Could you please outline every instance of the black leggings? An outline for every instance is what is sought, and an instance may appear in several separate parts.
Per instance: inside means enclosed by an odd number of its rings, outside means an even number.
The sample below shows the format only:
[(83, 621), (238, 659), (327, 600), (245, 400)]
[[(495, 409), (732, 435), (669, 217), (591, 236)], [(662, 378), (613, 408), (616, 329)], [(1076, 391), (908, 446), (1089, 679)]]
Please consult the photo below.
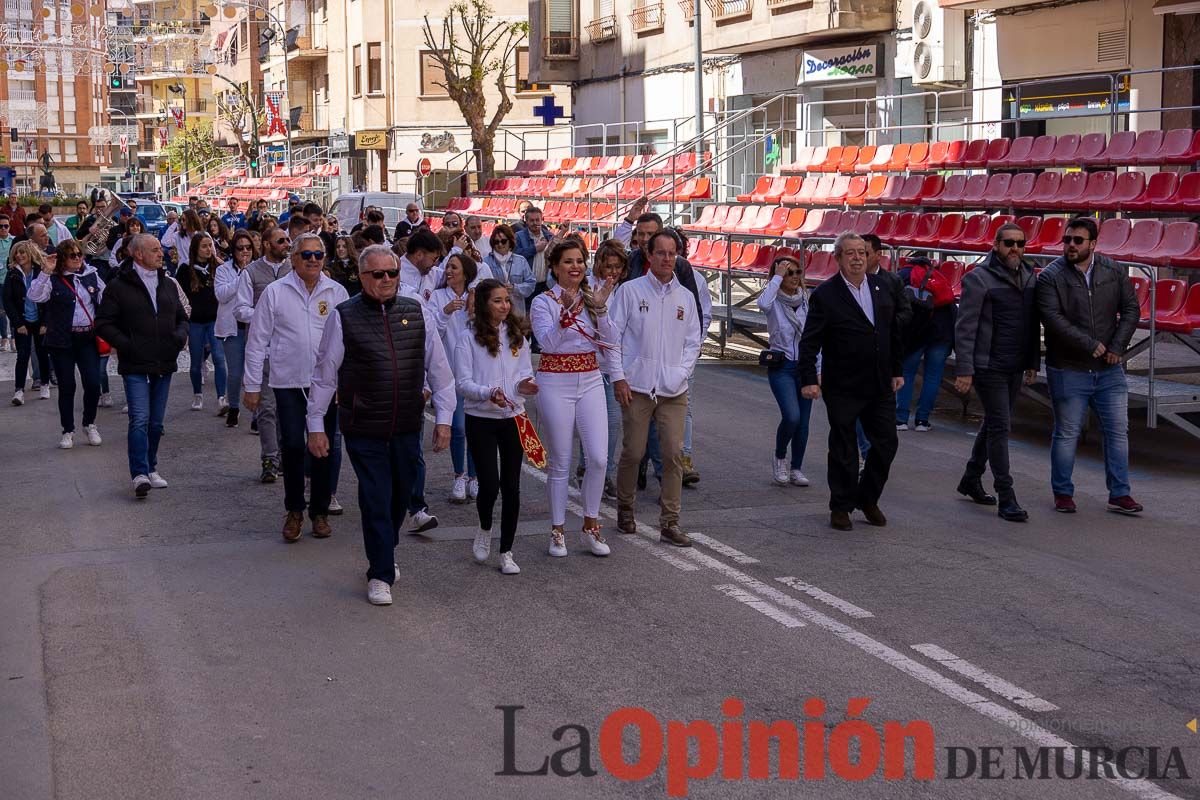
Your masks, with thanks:
[(479, 488), (477, 499), (477, 508), (481, 529), (491, 531), (494, 505), (498, 495), (502, 495), (500, 553), (511, 551), (514, 541), (520, 513), (520, 478), (524, 454), (515, 420), (511, 418), (501, 419), (478, 417), (467, 414), (465, 418), (467, 445), (475, 465)]
[(50, 365), (47, 349), (38, 323), (23, 322), (22, 326), (26, 328), (27, 334), (16, 332), (16, 325), (13, 330), (17, 348), (17, 354), (15, 376), (15, 390), (24, 390), (31, 356), (36, 357), (41, 382), (49, 383)]

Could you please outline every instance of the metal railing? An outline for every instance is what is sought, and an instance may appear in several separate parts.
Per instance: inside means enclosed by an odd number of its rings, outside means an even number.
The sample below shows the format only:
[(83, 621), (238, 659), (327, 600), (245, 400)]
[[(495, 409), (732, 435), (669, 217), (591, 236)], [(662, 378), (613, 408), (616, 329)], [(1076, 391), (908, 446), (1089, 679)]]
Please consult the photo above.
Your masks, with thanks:
[(595, 19), (589, 22), (585, 29), (588, 34), (590, 41), (594, 44), (614, 40), (618, 37), (618, 26), (616, 17), (611, 15)]
[(649, 3), (634, 8), (629, 14), (629, 19), (633, 30), (637, 33), (643, 33), (663, 29), (665, 16), (663, 2)]
[(725, 20), (743, 16), (747, 16), (753, 13), (754, 0), (705, 0), (715, 20)]

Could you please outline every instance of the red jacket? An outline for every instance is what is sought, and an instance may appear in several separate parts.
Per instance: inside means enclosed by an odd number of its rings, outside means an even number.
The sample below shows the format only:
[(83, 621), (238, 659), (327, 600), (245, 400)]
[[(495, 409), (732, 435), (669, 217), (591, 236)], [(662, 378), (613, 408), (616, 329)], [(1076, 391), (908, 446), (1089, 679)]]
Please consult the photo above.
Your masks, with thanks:
[(4, 214), (10, 218), (10, 235), (18, 238), (24, 236), (25, 230), (26, 212), (19, 204), (15, 209), (8, 205), (5, 205), (0, 208), (0, 214)]
[[(945, 275), (935, 269), (926, 284), (926, 290), (931, 291), (933, 295), (935, 308), (953, 304), (955, 300), (953, 289), (949, 280)], [(909, 285), (919, 288), (925, 276), (925, 268), (921, 266), (911, 266)]]

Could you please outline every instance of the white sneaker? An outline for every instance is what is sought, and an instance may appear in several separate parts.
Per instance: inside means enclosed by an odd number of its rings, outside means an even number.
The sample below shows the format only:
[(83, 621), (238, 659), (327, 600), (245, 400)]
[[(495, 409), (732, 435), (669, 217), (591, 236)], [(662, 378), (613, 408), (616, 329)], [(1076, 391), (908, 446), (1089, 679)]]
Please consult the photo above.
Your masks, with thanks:
[(100, 397), (98, 405), (101, 407), (111, 408), (113, 404), (111, 393), (102, 393)]
[(431, 515), (425, 510), (421, 510), (412, 515), (409, 520), (407, 527), (408, 532), (413, 533), (419, 533), (438, 527), (438, 520), (436, 516)]
[(581, 533), (582, 538), (592, 554), (596, 556), (605, 556), (609, 555), (611, 551), (604, 538), (600, 533), (600, 528), (592, 530), (584, 529)]
[(127, 404), (122, 406), (121, 413), (124, 414), (128, 414), (128, 406)]
[(790, 477), (790, 482), (794, 485), (804, 487), (811, 485), (809, 479), (799, 470), (791, 470)]
[(376, 579), (368, 580), (367, 597), (370, 603), (374, 605), (392, 605), (391, 587), (384, 581)]
[(229, 405), (225, 396), (220, 396), (218, 399), (218, 408), (216, 416), (224, 416), (229, 411)]
[(195, 394), (191, 406), (191, 410), (201, 410), (203, 407), (203, 396), (200, 394)]
[(16, 406), (20, 406), (24, 404), (24, 394), (23, 390), (16, 390), (13, 395), (12, 400), (12, 405)]
[(480, 563), (485, 563), (490, 555), (491, 539), (491, 532), (488, 530), (479, 529), (474, 539), (472, 550), (475, 560)]
[(519, 574), (521, 570), (514, 560), (511, 551), (500, 553), (500, 570), (502, 574), (509, 575)]
[(927, 421), (922, 420), (917, 422), (914, 429), (918, 432), (928, 432), (932, 430), (932, 425)]
[(151, 489), (151, 483), (148, 477), (144, 475), (138, 475), (133, 478), (133, 487), (136, 499), (144, 499), (149, 493)]
[(789, 481), (789, 477), (788, 462), (786, 458), (781, 459), (777, 458), (773, 460), (773, 470), (775, 483), (779, 485), (787, 485)]
[(85, 425), (84, 428), (89, 446), (100, 446), (102, 443), (102, 439), (95, 424)]
[(45, 400), (51, 398), (51, 392), (49, 384), (43, 384), (40, 389), (39, 398)]
[(69, 449), (73, 448), (73, 432), (64, 432), (58, 446), (61, 449)]
[(896, 431), (908, 431), (910, 426), (906, 423), (896, 423)]
[(331, 515), (340, 515), (344, 513), (343, 507), (338, 500), (335, 495), (331, 495), (328, 510)]
[(469, 478), (467, 485), (467, 493), (469, 498), (473, 500), (477, 498), (479, 493), (479, 484), (477, 478)]
[(467, 499), (467, 480), (465, 475), (457, 475), (454, 480), (449, 498), (450, 502), (458, 504), (465, 503)]
[(150, 472), (148, 478), (152, 488), (159, 489), (167, 488), (169, 485), (167, 481), (157, 472)]
[(550, 535), (551, 539), (548, 554), (553, 557), (566, 557), (568, 553), (565, 543), (565, 537), (564, 533), (553, 528)]

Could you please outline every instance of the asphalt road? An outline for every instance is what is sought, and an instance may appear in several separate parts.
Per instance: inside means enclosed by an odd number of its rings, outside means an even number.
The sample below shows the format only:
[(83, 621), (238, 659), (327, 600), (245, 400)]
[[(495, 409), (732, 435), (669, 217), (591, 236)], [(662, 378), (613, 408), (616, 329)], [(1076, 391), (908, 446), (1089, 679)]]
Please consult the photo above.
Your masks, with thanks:
[[(953, 489), (969, 450), (972, 425), (951, 402), (939, 407), (933, 433), (906, 433), (882, 504), (890, 526), (837, 533), (827, 527), (824, 408), (815, 408), (807, 466), (812, 488), (780, 488), (769, 481), (777, 411), (758, 368), (705, 361), (698, 370), (695, 441), (702, 482), (684, 497), (684, 527), (704, 536), (692, 551), (661, 546), (652, 528), (633, 538), (608, 529), (613, 556), (593, 559), (569, 536), (570, 558), (547, 556), (545, 485), (531, 467), (523, 482), (526, 527), (514, 551), (524, 572), (511, 579), (470, 559), (471, 507), (447, 505), (449, 458), (430, 456), (428, 494), (442, 523), (435, 537), (407, 536), (397, 551), (400, 574), (391, 608), (368, 606), (353, 475), (347, 459), (339, 494), (347, 509), (330, 540), (281, 541), (282, 485), (258, 485), (258, 441), (205, 412), (192, 412), (185, 373), (175, 378), (159, 469), (172, 484), (136, 504), (127, 480), (119, 382), (116, 408), (100, 410), (103, 447), (58, 451), (55, 403), (33, 399), (24, 408), (0, 407), (1, 506), (7, 523), (0, 538), (0, 792), (3, 799), (664, 797), (685, 787), (693, 798), (1200, 798), (1200, 738), (1184, 726), (1200, 712), (1197, 591), (1200, 448), (1174, 431), (1134, 425), (1134, 491), (1148, 511), (1139, 519), (1109, 514), (1095, 442), (1082, 450), (1076, 473), (1080, 514), (1058, 516), (1050, 510), (1047, 415), (1028, 403), (1013, 457), (1019, 495), (1031, 513), (1030, 524), (1014, 525), (957, 498)], [(1045, 746), (1080, 747), (1159, 747), (1160, 771), (1176, 746), (1189, 776), (1163, 780), (1013, 779), (1021, 747), (1031, 756)], [(734, 770), (738, 736), (750, 720), (793, 722), (817, 755), (828, 741), (825, 779), (779, 780), (772, 747), (770, 781), (723, 777), (707, 735), (719, 736)], [(912, 741), (902, 780), (884, 779), (882, 765), (851, 781), (852, 764), (873, 759), (872, 741), (845, 738), (865, 728), (882, 734), (886, 721), (926, 721), (934, 733), (934, 780), (915, 780)], [(504, 714), (496, 706), (514, 706), (513, 767), (531, 772), (555, 751), (578, 745), (582, 726), (593, 776), (505, 776)], [(646, 766), (646, 778), (622, 781), (607, 717), (623, 707), (641, 707), (660, 721), (638, 736), (626, 729), (622, 759)], [(951, 780), (948, 747), (977, 755), (973, 777)], [(980, 778), (988, 746), (1004, 779)], [(561, 772), (579, 770), (579, 747), (555, 761)], [(654, 479), (638, 518), (653, 526)], [(845, 726), (852, 698), (870, 698), (853, 712), (869, 725)], [(685, 762), (713, 775), (685, 782)], [(13, 355), (3, 354), (0, 375), (8, 388)], [(714, 728), (667, 726), (667, 720), (709, 722)], [(1130, 771), (1150, 758), (1145, 749), (1129, 755)]]

